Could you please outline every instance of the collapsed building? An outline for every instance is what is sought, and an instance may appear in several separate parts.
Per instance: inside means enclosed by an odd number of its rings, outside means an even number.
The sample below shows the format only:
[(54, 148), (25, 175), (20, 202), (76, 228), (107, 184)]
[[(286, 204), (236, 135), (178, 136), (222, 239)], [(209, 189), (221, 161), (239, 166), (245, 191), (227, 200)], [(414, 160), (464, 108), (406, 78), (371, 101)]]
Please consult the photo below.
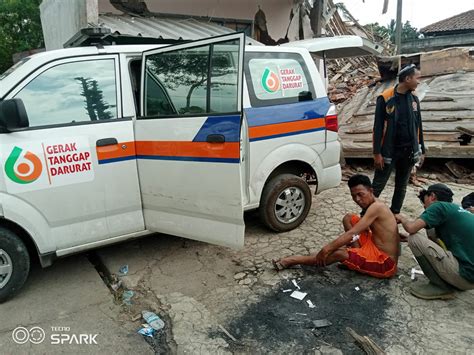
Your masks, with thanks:
[(378, 66), (380, 78), (372, 83), (359, 89), (352, 99), (344, 101), (338, 108), (340, 113), (340, 135), (345, 158), (372, 158), (372, 132), (376, 98), (386, 89), (395, 85), (397, 80), (396, 75), (400, 67), (406, 64), (416, 64), (422, 73), (421, 84), (417, 90), (421, 104), (425, 143), (428, 157), (443, 158), (474, 158), (474, 144), (471, 139), (474, 134), (474, 48), (451, 48), (438, 51), (389, 57), (381, 57), (378, 61)]

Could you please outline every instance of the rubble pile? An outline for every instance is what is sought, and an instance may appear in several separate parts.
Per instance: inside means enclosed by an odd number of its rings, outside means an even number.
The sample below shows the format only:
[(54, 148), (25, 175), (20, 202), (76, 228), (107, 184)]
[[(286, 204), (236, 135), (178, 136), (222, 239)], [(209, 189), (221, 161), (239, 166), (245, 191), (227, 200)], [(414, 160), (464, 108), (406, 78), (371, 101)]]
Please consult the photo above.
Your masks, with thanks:
[(334, 60), (328, 61), (327, 69), (329, 81), (328, 92), (331, 102), (338, 104), (343, 102), (353, 97), (357, 91), (363, 87), (369, 87), (374, 85), (380, 78), (380, 76), (375, 63), (369, 63), (369, 59), (365, 61), (368, 62), (361, 65), (346, 58), (347, 65), (342, 66)]
[[(329, 97), (331, 101), (337, 104), (341, 103), (353, 97), (360, 88), (368, 86), (373, 86), (380, 78), (376, 58), (374, 57), (354, 57), (350, 58), (327, 60), (327, 71), (329, 83), (328, 88)], [(333, 13), (330, 19), (326, 24), (325, 28), (327, 36), (352, 35), (357, 35), (366, 38), (383, 46), (383, 50), (382, 55), (389, 55), (393, 54), (394, 46), (388, 39), (382, 38), (369, 31), (356, 20), (345, 7), (342, 3), (334, 4), (331, 0), (328, 2), (329, 12)], [(344, 22), (343, 18), (348, 20)]]

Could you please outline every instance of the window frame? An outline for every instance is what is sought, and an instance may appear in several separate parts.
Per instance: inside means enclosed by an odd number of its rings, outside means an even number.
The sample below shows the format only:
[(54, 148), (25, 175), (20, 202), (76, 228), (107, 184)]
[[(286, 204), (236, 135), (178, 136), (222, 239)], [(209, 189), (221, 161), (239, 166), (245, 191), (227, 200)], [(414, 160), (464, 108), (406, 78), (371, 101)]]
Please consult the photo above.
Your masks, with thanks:
[(293, 52), (263, 52), (258, 51), (254, 52), (246, 52), (244, 60), (244, 74), (249, 96), (251, 107), (261, 107), (281, 105), (298, 103), (297, 97), (279, 98), (264, 100), (258, 98), (255, 92), (255, 89), (253, 85), (252, 77), (250, 67), (250, 61), (253, 59), (267, 59), (271, 60), (278, 59), (289, 59), (296, 60), (300, 65), (302, 69), (308, 86), (313, 95), (313, 100), (316, 99), (316, 91), (311, 74), (307, 66), (304, 58), (301, 54)]
[(116, 94), (117, 117), (107, 120), (85, 121), (62, 123), (41, 125), (22, 128), (14, 131), (24, 131), (56, 128), (81, 125), (107, 123), (130, 120), (133, 118), (123, 117), (123, 113), (122, 85), (120, 71), (120, 63), (118, 54), (105, 54), (101, 55), (93, 54), (95, 55), (90, 55), (67, 57), (50, 61), (45, 63), (23, 79), (9, 92), (5, 99), (11, 99), (17, 97), (15, 96), (34, 80), (47, 71), (60, 65), (80, 62), (102, 60), (113, 60), (114, 63)]
[[(193, 47), (185, 48), (180, 48), (173, 50), (173, 46), (169, 46), (169, 50), (155, 54), (157, 55), (161, 55), (176, 51), (185, 51), (189, 49), (204, 47), (209, 47), (207, 53), (208, 53), (207, 62), (208, 83), (206, 86), (206, 110), (210, 108), (212, 100), (211, 96), (212, 74), (212, 57), (214, 53), (214, 48), (217, 44), (218, 46), (228, 41), (221, 41), (223, 42), (213, 42)], [(241, 114), (238, 110), (239, 100), (237, 101), (237, 111), (219, 112), (214, 113), (210, 112), (183, 114), (150, 115), (141, 115), (137, 116), (137, 120), (162, 119), (188, 118), (199, 117), (206, 117)], [(146, 103), (142, 97), (143, 112), (146, 112)], [(237, 84), (239, 79), (238, 63), (233, 63), (237, 65)], [(143, 91), (143, 96), (146, 97), (146, 82)], [(145, 70), (149, 70), (145, 61)], [(242, 96), (242, 92), (238, 92), (238, 95)], [(237, 39), (230, 39), (229, 41), (234, 41)], [(171, 98), (172, 98), (172, 95), (166, 95)], [(170, 102), (174, 105), (173, 101)]]

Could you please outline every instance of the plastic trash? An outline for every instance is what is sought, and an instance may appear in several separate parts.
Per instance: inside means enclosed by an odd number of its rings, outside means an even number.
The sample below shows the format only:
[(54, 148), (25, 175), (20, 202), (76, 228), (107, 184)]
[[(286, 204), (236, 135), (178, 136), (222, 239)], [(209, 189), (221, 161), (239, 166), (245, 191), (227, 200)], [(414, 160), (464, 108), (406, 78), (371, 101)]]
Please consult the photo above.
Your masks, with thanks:
[(113, 291), (117, 291), (122, 285), (122, 281), (120, 280), (116, 283), (111, 284), (111, 287)]
[(300, 300), (302, 300), (306, 297), (307, 293), (302, 292), (298, 291), (293, 291), (290, 295), (290, 297)]
[(138, 332), (139, 334), (150, 337), (154, 337), (153, 336), (156, 330), (151, 327), (145, 327), (138, 330)]
[(159, 316), (152, 312), (148, 311), (142, 311), (142, 315), (144, 320), (154, 329), (156, 330), (160, 330), (164, 328), (165, 324), (159, 317)]
[(416, 268), (412, 268), (411, 271), (411, 280), (415, 280), (416, 278), (416, 274), (423, 275), (424, 275), (424, 272), (421, 270), (417, 270)]
[(312, 322), (314, 327), (317, 328), (321, 328), (331, 326), (332, 324), (329, 320), (325, 319), (321, 319), (317, 320), (313, 320)]
[(120, 267), (119, 272), (120, 275), (127, 275), (129, 270), (129, 269), (128, 265), (124, 265)]
[(125, 304), (130, 305), (132, 304), (132, 302), (131, 300), (134, 295), (134, 292), (130, 290), (125, 290), (122, 295), (122, 299)]

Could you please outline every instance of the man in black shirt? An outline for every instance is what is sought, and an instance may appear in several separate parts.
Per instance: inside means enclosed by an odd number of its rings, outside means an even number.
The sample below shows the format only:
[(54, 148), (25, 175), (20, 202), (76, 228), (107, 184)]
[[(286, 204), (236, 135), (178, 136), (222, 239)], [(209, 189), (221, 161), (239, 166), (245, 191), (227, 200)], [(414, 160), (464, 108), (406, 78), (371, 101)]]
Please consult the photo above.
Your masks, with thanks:
[(373, 148), (375, 171), (373, 182), (374, 195), (379, 198), (394, 168), (396, 172), (395, 179), (395, 190), (392, 198), (391, 209), (394, 214), (399, 214), (406, 194), (406, 189), (413, 166), (418, 162), (420, 166), (423, 162), (425, 151), (419, 101), (413, 93), (419, 83), (420, 74), (415, 65), (411, 64), (405, 67), (398, 73), (399, 83), (394, 87), (386, 90), (377, 98), (373, 134)]

